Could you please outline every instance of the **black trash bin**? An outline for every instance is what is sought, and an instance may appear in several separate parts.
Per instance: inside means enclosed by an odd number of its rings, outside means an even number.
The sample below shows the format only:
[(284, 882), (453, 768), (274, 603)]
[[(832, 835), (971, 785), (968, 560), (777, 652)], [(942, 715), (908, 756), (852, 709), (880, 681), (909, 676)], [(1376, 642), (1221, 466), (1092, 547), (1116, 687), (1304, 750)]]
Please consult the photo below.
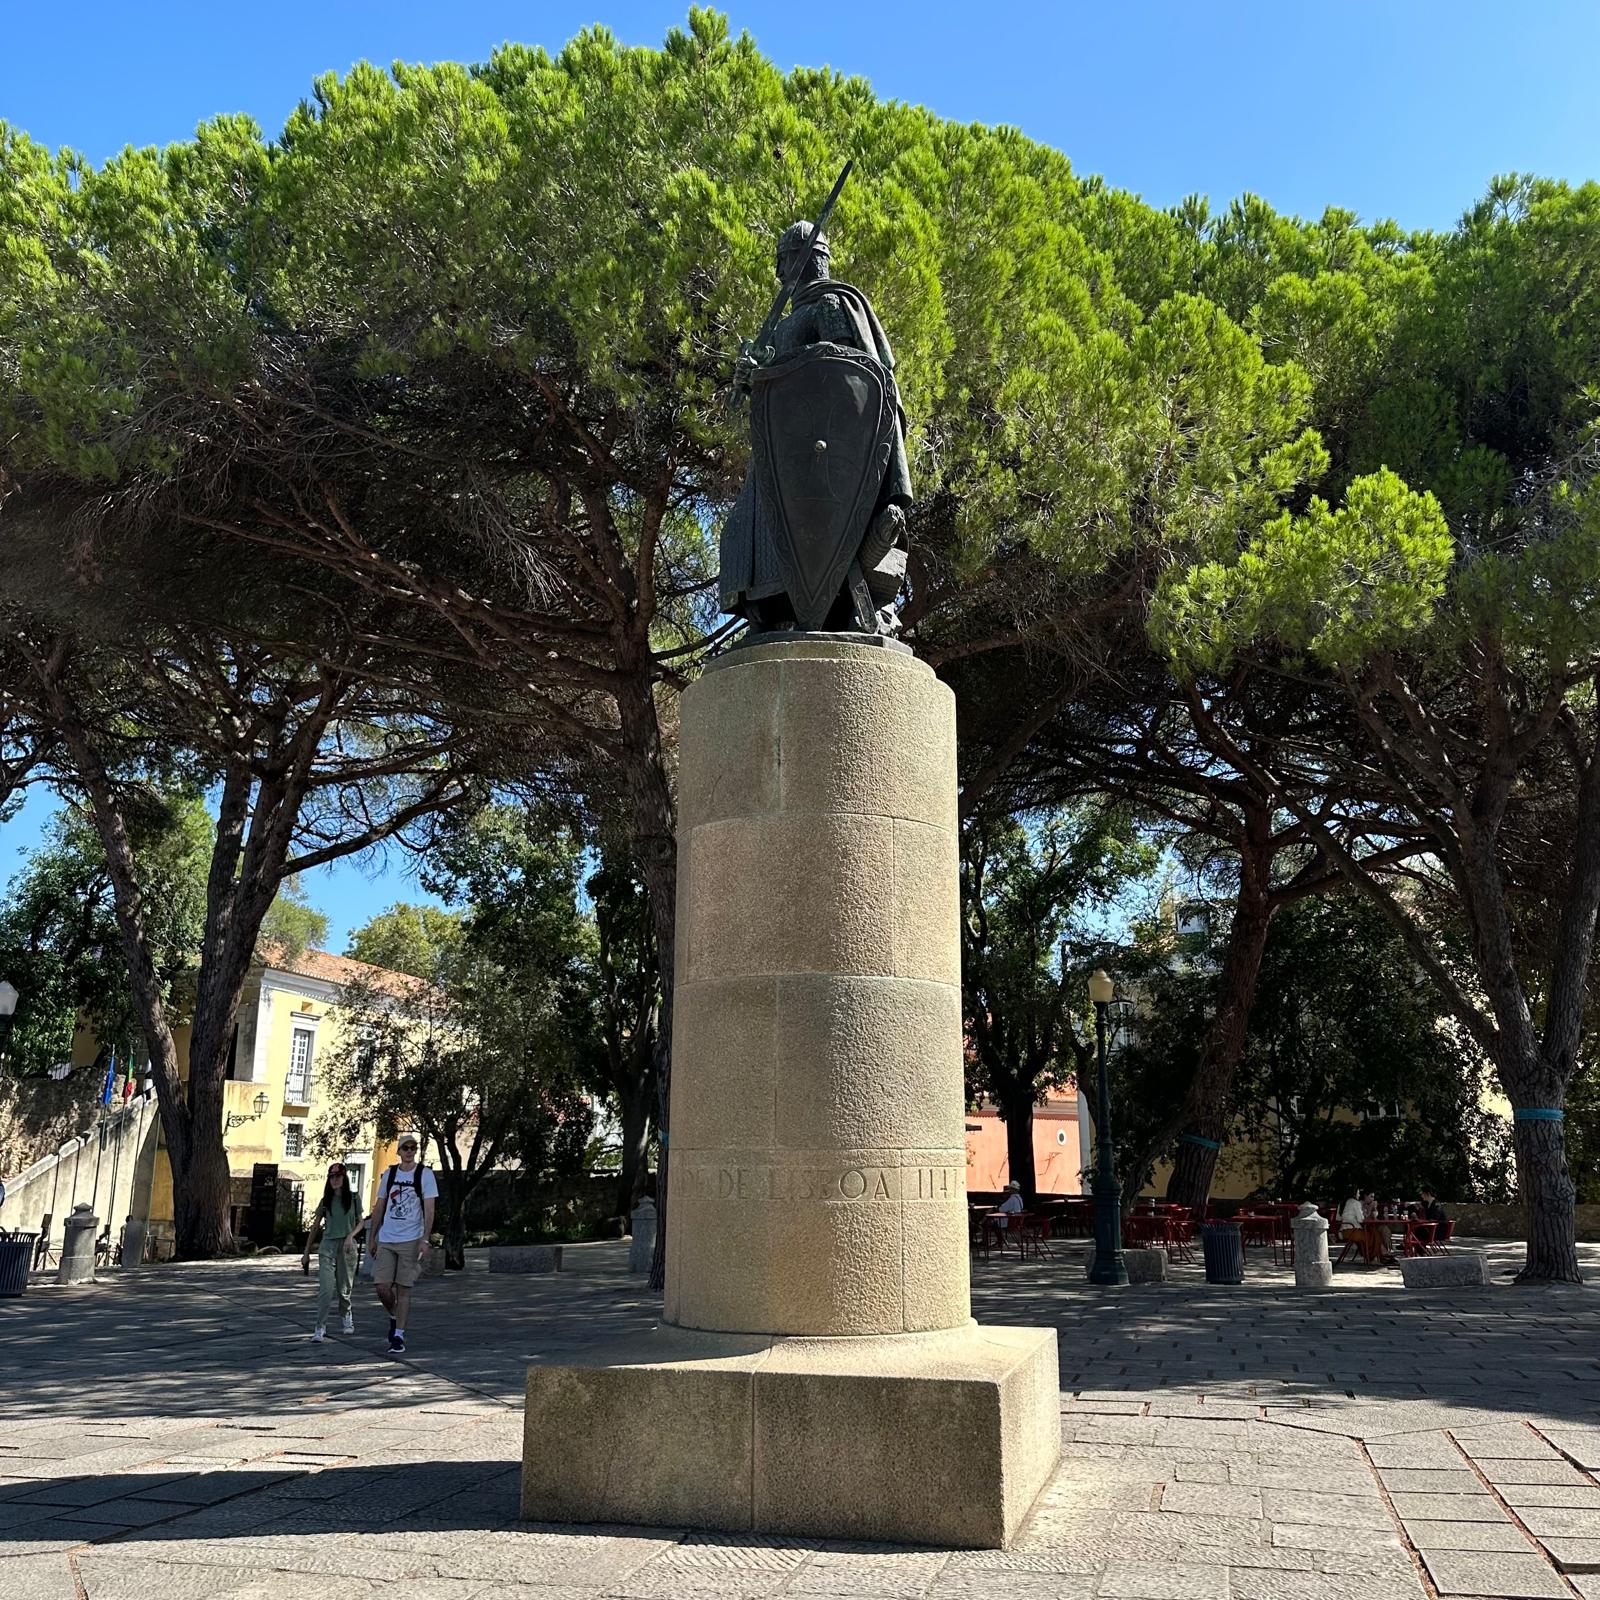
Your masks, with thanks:
[(0, 1234), (0, 1297), (19, 1297), (24, 1293), (37, 1237), (34, 1233), (16, 1233)]
[(1233, 1222), (1210, 1222), (1202, 1225), (1201, 1231), (1206, 1280), (1210, 1283), (1236, 1284), (1244, 1282), (1244, 1256), (1240, 1224)]

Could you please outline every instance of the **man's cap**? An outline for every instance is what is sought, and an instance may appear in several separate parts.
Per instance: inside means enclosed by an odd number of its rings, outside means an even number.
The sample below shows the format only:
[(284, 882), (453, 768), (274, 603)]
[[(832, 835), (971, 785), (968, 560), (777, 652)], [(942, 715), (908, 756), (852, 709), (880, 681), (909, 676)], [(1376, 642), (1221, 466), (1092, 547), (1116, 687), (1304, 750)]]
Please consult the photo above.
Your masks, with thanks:
[(1020, 1182), (1013, 1180), (1006, 1185), (1007, 1189), (1020, 1192), (1021, 1187)]

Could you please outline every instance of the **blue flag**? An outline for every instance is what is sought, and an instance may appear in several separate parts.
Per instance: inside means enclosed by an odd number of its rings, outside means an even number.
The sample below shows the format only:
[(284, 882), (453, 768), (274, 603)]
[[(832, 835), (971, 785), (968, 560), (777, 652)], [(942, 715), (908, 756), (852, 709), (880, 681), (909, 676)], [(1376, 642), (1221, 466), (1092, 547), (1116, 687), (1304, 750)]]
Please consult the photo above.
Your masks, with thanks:
[(113, 1093), (113, 1084), (115, 1072), (115, 1054), (114, 1049), (111, 1054), (106, 1077), (103, 1088), (101, 1103), (108, 1106), (112, 1103)]

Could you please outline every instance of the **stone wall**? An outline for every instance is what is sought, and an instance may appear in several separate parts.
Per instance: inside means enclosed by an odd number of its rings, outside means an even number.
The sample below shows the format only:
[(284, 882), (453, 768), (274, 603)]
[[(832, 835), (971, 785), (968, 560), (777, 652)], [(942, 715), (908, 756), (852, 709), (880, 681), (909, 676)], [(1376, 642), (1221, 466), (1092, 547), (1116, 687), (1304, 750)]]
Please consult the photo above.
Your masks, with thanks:
[(62, 1080), (35, 1077), (18, 1080), (0, 1076), (0, 1175), (9, 1185), (21, 1171), (50, 1156), (79, 1131), (92, 1125), (98, 1115), (105, 1076), (104, 1060), (89, 1069), (77, 1068)]
[[(1455, 1237), (1518, 1239), (1523, 1237), (1525, 1225), (1522, 1208), (1517, 1204), (1446, 1204), (1445, 1211), (1455, 1222)], [(1600, 1204), (1576, 1206), (1576, 1235), (1579, 1241), (1600, 1242)]]
[(46, 1215), (50, 1217), (51, 1248), (59, 1249), (66, 1218), (76, 1203), (89, 1202), (103, 1229), (109, 1224), (115, 1239), (130, 1213), (141, 1222), (145, 1219), (155, 1142), (159, 1123), (153, 1096), (139, 1096), (95, 1121), (91, 1126), (21, 1172), (6, 1177), (7, 1198), (0, 1212), (0, 1227), (8, 1231), (38, 1232)]

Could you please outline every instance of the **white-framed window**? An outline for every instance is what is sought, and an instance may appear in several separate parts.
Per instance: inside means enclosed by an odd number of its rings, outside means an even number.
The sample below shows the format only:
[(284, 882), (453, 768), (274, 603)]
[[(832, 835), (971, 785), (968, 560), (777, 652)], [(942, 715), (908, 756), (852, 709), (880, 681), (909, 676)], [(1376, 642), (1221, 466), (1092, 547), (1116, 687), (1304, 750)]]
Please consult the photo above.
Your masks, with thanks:
[(286, 1159), (300, 1159), (304, 1151), (304, 1122), (292, 1121), (285, 1124), (284, 1139), (284, 1155)]
[(294, 1027), (291, 1034), (290, 1062), (286, 1082), (285, 1097), (292, 1104), (309, 1105), (311, 1090), (311, 1075), (315, 1035), (313, 1029)]

